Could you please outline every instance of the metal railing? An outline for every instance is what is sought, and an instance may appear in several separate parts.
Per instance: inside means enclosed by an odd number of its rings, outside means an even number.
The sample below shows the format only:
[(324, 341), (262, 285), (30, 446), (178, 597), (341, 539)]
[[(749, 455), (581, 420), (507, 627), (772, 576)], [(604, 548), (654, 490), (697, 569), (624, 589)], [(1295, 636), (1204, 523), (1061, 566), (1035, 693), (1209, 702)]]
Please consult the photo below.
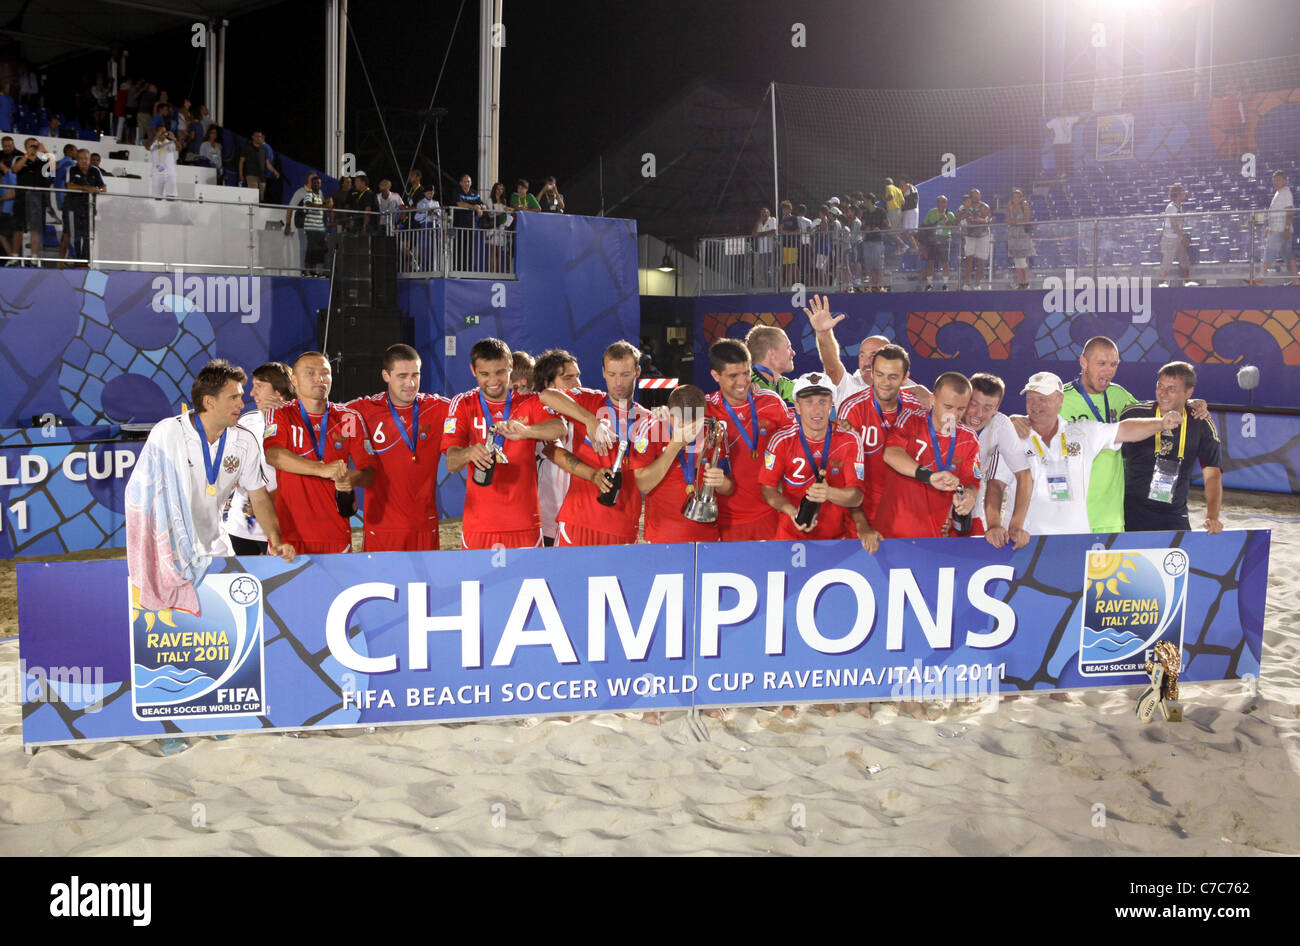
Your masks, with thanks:
[[(0, 194), (12, 190), (9, 217), (12, 235), (0, 238), (0, 260), (6, 265), (74, 266), (107, 269), (240, 273), (250, 275), (328, 275), (327, 237), (333, 233), (384, 233), (397, 236), (400, 275), (420, 277), (514, 278), (515, 232), (504, 227), (475, 226), (472, 211), (466, 228), (451, 209), (423, 212), (408, 207), (391, 213), (347, 210), (330, 206), (258, 204), (253, 189), (229, 189), (231, 200), (154, 196), (113, 192), (93, 194), (56, 187), (32, 187), (15, 184), (0, 187)], [(30, 225), (28, 210), (42, 215), (39, 225)], [(497, 221), (498, 215), (485, 213), (478, 221)]]
[(1043, 288), (1045, 278), (1070, 276), (1150, 278), (1161, 283), (1195, 285), (1284, 284), (1296, 279), (1294, 236), (1288, 213), (1253, 210), (1179, 214), (1172, 228), (1164, 215), (1034, 221), (1024, 224), (991, 223), (978, 228), (961, 225), (854, 233), (846, 229), (703, 238), (697, 242), (701, 294), (779, 292), (799, 284), (814, 292), (980, 288)]

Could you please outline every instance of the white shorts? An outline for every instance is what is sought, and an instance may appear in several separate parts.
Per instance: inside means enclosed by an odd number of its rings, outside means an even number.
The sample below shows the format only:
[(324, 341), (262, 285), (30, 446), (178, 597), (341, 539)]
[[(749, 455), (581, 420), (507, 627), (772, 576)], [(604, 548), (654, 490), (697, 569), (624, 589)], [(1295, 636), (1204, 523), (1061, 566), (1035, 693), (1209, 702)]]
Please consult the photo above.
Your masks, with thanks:
[(968, 236), (964, 238), (964, 252), (966, 256), (984, 260), (989, 258), (991, 250), (991, 235), (976, 237)]
[(916, 230), (919, 225), (919, 209), (902, 210), (902, 229), (907, 230)]
[(165, 174), (154, 173), (151, 178), (151, 197), (178, 197), (176, 173)]
[(1188, 257), (1187, 246), (1183, 244), (1181, 240), (1173, 241), (1162, 239), (1161, 243), (1162, 263), (1165, 268), (1176, 264), (1186, 267), (1188, 263)]
[(891, 229), (897, 230), (901, 227), (902, 213), (901, 209), (896, 210), (886, 210), (887, 218), (890, 224)]

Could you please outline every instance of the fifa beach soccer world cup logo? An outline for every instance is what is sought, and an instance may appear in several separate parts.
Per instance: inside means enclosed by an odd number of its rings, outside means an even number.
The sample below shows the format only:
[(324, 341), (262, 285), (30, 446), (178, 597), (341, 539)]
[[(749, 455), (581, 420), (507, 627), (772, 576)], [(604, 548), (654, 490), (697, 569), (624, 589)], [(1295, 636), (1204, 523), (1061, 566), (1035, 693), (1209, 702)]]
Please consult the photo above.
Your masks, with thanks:
[(142, 720), (264, 715), (266, 711), (263, 657), (263, 590), (259, 579), (246, 573), (206, 574), (199, 586), (199, 614), (194, 615), (178, 610), (147, 612), (139, 606), (138, 590), (132, 589), (131, 634), (133, 683), (131, 700), (135, 717)]
[(1178, 548), (1160, 549), (1112, 551), (1095, 550), (1086, 553), (1085, 580), (1082, 607), (1079, 671), (1083, 676), (1145, 675), (1144, 665), (1154, 645), (1164, 639), (1182, 651), (1189, 563), (1187, 553)]

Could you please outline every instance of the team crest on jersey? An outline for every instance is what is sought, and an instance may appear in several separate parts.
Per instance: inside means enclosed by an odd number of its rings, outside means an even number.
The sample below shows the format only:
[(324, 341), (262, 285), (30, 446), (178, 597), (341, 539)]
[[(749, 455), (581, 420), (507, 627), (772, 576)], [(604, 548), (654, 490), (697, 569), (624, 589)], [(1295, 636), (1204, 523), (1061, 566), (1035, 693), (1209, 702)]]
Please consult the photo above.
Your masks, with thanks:
[(1071, 442), (1067, 440), (1066, 446), (1068, 456), (1075, 457), (1080, 455), (1082, 450), (1082, 444), (1079, 442)]
[(770, 452), (765, 452), (764, 463), (765, 469), (770, 470), (774, 468), (775, 460), (774, 454)]
[(861, 462), (855, 462), (854, 467), (855, 473), (858, 479), (861, 480), (865, 478), (864, 464)]
[(649, 441), (648, 437), (643, 434), (636, 438), (634, 445), (634, 449), (639, 453), (643, 453), (648, 449)]
[(444, 423), (443, 434), (454, 434), (456, 429), (456, 417), (447, 417)]
[(983, 472), (980, 457), (976, 456), (973, 461), (973, 476), (977, 479), (982, 479)]
[(234, 474), (240, 466), (240, 459), (236, 456), (228, 456), (224, 458), (223, 465), (224, 471), (228, 474)]
[(274, 436), (277, 430), (277, 424), (272, 423), (265, 426), (263, 435), (264, 439)]

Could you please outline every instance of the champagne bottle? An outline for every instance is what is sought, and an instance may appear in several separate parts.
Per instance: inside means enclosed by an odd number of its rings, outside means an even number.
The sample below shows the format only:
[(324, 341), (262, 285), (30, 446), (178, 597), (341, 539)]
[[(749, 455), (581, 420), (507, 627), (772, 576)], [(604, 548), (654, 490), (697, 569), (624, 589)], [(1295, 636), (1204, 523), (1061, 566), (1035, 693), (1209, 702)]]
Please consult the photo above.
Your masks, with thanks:
[(608, 492), (598, 495), (597, 501), (604, 506), (612, 507), (616, 505), (619, 497), (623, 481), (622, 464), (627, 448), (626, 440), (620, 439), (618, 452), (614, 463), (611, 468), (612, 476), (611, 488)]
[[(812, 523), (822, 503), (810, 500), (805, 494), (800, 504), (795, 521), (798, 526), (807, 527)], [(824, 481), (824, 471), (818, 470), (815, 482), (820, 483)]]
[(356, 512), (356, 504), (355, 493), (352, 491), (346, 491), (336, 490), (336, 507), (340, 516), (346, 520), (350, 519)]
[(489, 449), (489, 459), (491, 464), (485, 471), (474, 464), (472, 478), (475, 484), (481, 486), (490, 486), (493, 479), (496, 463), (496, 455), (494, 450)]
[[(953, 532), (960, 535), (966, 535), (970, 533), (973, 525), (971, 513), (962, 514), (958, 514), (954, 508), (952, 515), (953, 525)], [(959, 486), (956, 491), (956, 497), (960, 502), (964, 497), (964, 487)]]

